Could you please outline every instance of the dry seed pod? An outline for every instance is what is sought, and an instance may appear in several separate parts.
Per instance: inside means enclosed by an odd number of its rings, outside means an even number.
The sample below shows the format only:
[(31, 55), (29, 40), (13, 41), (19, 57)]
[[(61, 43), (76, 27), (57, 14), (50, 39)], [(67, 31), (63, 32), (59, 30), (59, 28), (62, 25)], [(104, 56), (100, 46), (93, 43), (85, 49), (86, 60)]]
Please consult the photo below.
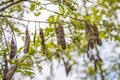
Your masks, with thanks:
[(45, 43), (44, 38), (43, 31), (40, 27), (39, 31), (40, 29), (39, 34), (41, 39), (42, 49), (44, 55), (45, 53)]
[(57, 44), (60, 45), (60, 41), (59, 34), (59, 28), (57, 26), (56, 30), (56, 34), (57, 40)]
[(27, 53), (29, 50), (30, 40), (30, 36), (28, 30), (28, 26), (26, 27), (25, 36), (25, 42), (24, 49), (24, 53)]
[(3, 70), (3, 80), (6, 80), (6, 77), (9, 70), (7, 66), (5, 66), (5, 68)]
[(92, 25), (90, 23), (86, 22), (85, 24), (86, 30), (86, 34), (88, 35), (88, 39), (91, 40), (93, 39), (94, 33), (92, 32), (94, 32), (92, 28)]
[(72, 64), (71, 66), (68, 62), (67, 63), (64, 59), (63, 57), (63, 62), (65, 67), (66, 73), (66, 75), (67, 77), (72, 68)]
[(92, 41), (87, 42), (89, 43), (89, 46), (92, 50), (94, 47), (94, 43), (92, 43)]
[(98, 53), (97, 55), (96, 55), (99, 61), (102, 62), (103, 61), (99, 55)]
[(10, 59), (14, 58), (15, 55), (17, 51), (17, 47), (14, 41), (13, 36), (12, 36), (10, 48), (10, 56), (9, 54), (10, 58)]
[(17, 69), (17, 65), (15, 65), (11, 67), (6, 76), (6, 80), (11, 80), (11, 78), (12, 78), (14, 74)]
[(91, 55), (90, 58), (91, 61), (94, 60), (94, 55)]
[(36, 37), (36, 22), (35, 24), (35, 28), (34, 37), (33, 42), (35, 45)]
[(97, 25), (93, 23), (94, 35), (97, 37), (99, 37), (99, 33), (98, 30)]
[(58, 23), (58, 27), (56, 29), (56, 33), (58, 45), (61, 45), (62, 49), (66, 49), (66, 43), (64, 34), (64, 30), (61, 23)]
[(95, 58), (94, 60), (94, 68), (96, 72), (97, 70), (97, 63)]
[(97, 44), (100, 46), (102, 46), (102, 41), (99, 39), (97, 39)]

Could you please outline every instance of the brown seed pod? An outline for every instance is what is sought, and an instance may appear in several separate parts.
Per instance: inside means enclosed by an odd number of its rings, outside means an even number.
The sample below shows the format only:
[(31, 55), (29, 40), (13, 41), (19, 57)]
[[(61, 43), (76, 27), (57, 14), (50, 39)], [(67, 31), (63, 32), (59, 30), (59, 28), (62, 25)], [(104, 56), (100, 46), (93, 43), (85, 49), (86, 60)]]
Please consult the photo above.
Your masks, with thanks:
[(85, 24), (86, 30), (86, 34), (87, 34), (89, 39), (92, 39), (92, 31), (90, 27), (90, 25), (87, 21)]
[(15, 55), (17, 51), (17, 47), (14, 41), (13, 36), (12, 36), (10, 48), (10, 56), (9, 54), (10, 58), (10, 59), (14, 58)]
[(99, 34), (97, 26), (95, 23), (93, 23), (94, 35), (99, 38)]
[(94, 68), (96, 72), (97, 70), (97, 63), (95, 58), (94, 60)]
[(101, 57), (100, 58), (99, 54), (96, 55), (99, 61), (102, 62), (103, 61)]
[(60, 41), (59, 34), (59, 28), (57, 26), (56, 30), (56, 34), (57, 40), (57, 44), (60, 45)]
[(7, 66), (5, 66), (5, 68), (3, 70), (3, 80), (6, 80), (6, 77), (9, 70)]
[(33, 42), (35, 45), (36, 39), (36, 24), (35, 22), (35, 26), (34, 37)]
[(39, 34), (41, 39), (42, 49), (44, 55), (45, 53), (45, 43), (44, 38), (43, 31), (40, 27), (39, 32)]
[(90, 48), (93, 49), (94, 47), (94, 43), (91, 41), (88, 42)]
[(26, 27), (25, 36), (25, 42), (24, 49), (24, 53), (27, 53), (29, 50), (30, 40), (30, 36), (28, 30), (28, 26)]
[(100, 46), (102, 46), (102, 41), (99, 39), (97, 39), (97, 44)]
[(57, 41), (58, 45), (61, 45), (62, 49), (66, 49), (66, 43), (64, 34), (64, 30), (61, 23), (58, 23), (58, 28), (57, 26), (56, 31)]
[(65, 61), (63, 57), (63, 61), (66, 73), (66, 75), (67, 77), (72, 68), (72, 65), (66, 61)]
[(6, 80), (11, 80), (11, 78), (12, 78), (14, 74), (17, 69), (17, 65), (15, 65), (11, 67), (9, 71), (8, 71), (6, 76)]

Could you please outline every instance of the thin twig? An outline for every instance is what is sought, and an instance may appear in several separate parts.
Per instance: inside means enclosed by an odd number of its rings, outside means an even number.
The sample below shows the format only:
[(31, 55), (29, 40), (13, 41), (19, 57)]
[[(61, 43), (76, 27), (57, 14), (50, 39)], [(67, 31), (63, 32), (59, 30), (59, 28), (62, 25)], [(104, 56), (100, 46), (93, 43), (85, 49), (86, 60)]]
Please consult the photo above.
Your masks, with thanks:
[[(15, 17), (10, 16), (0, 15), (0, 17), (10, 18), (22, 21), (30, 22), (34, 22), (43, 23), (50, 23), (55, 24), (59, 22), (53, 22), (41, 21), (32, 20), (22, 19)], [(62, 22), (65, 23), (70, 24), (70, 22)]]
[(1, 23), (0, 24), (3, 34), (4, 38), (7, 48), (7, 50), (8, 48), (9, 50), (8, 45), (5, 33)]
[(10, 2), (12, 1), (8, 1), (4, 2), (4, 0), (1, 4), (0, 2), (0, 6), (1, 6)]
[(13, 29), (12, 27), (13, 27), (10, 22), (9, 22), (7, 18), (5, 18), (9, 25), (14, 36), (16, 44), (17, 44), (17, 40)]
[(20, 0), (15, 2), (14, 2), (0, 9), (0, 13), (1, 12), (10, 7), (16, 4), (20, 3), (24, 1), (29, 1), (27, 0)]
[(86, 22), (86, 20), (82, 20), (69, 16), (65, 15), (55, 11), (53, 11), (41, 6), (42, 9), (43, 7), (43, 9), (53, 13), (58, 14), (63, 16), (68, 17), (75, 20), (79, 21), (83, 21)]

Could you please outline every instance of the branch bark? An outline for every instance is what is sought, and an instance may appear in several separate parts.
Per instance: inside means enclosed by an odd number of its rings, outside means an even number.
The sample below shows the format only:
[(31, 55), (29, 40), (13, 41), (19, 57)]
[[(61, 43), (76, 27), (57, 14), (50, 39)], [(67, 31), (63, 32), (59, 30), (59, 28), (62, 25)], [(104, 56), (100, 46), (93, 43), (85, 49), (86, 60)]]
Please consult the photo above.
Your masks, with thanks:
[(0, 13), (1, 12), (10, 7), (16, 4), (20, 3), (24, 1), (29, 1), (27, 0), (20, 0), (15, 2), (14, 2), (0, 9)]

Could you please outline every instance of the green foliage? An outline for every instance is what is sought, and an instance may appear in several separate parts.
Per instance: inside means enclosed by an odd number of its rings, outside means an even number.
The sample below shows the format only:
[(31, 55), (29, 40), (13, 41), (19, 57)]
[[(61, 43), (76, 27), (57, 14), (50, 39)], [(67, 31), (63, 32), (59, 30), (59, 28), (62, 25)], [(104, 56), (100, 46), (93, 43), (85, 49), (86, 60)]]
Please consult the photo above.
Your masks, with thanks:
[[(120, 47), (120, 34), (119, 36), (120, 31), (119, 6), (120, 5), (119, 0), (111, 1), (113, 0), (81, 0), (83, 1), (77, 0), (47, 0), (48, 3), (44, 3), (44, 1), (35, 0), (31, 1), (27, 0), (13, 5), (0, 12), (0, 24), (1, 28), (0, 29), (0, 79), (2, 78), (3, 74), (2, 75), (3, 68), (1, 68), (1, 66), (5, 68), (5, 65), (1, 63), (1, 62), (5, 63), (5, 58), (4, 54), (6, 54), (8, 62), (10, 66), (18, 63), (17, 71), (16, 72), (21, 74), (25, 76), (34, 77), (35, 73), (34, 67), (35, 68), (37, 68), (40, 72), (43, 68), (42, 61), (45, 61), (45, 63), (51, 62), (52, 64), (52, 61), (57, 60), (58, 62), (63, 61), (63, 57), (70, 65), (77, 66), (75, 65), (79, 66), (79, 63), (82, 63), (83, 65), (79, 67), (83, 67), (86, 69), (79, 71), (84, 74), (85, 74), (84, 78), (80, 76), (80, 80), (92, 80), (96, 80), (100, 78), (102, 80), (106, 80), (110, 80), (111, 75), (114, 71), (118, 77), (116, 80), (120, 80), (119, 70), (119, 58), (115, 57), (115, 59), (118, 63), (114, 61), (114, 63), (113, 64), (111, 58), (105, 60), (103, 55), (103, 62), (98, 61), (97, 68), (99, 68), (95, 71), (94, 67), (95, 63), (92, 61), (95, 61), (94, 58), (89, 59), (82, 56), (86, 56), (87, 49), (89, 37), (86, 35), (86, 31), (85, 22), (94, 23), (97, 25), (99, 33), (99, 38), (103, 41), (107, 40), (114, 41), (115, 48)], [(36, 35), (30, 30), (29, 32), (31, 39), (28, 53), (24, 54), (23, 53), (25, 38), (25, 28), (27, 25), (23, 22), (21, 21), (31, 22), (29, 23), (35, 22), (40, 24), (44, 23), (48, 24), (48, 25), (40, 27), (42, 28), (44, 36), (45, 46), (45, 55), (43, 52), (42, 45), (40, 37), (38, 26), (37, 27), (36, 43), (34, 45), (33, 42), (33, 35)], [(66, 47), (66, 50), (64, 50), (57, 44), (56, 33), (55, 31), (57, 26), (57, 22), (61, 22), (64, 29), (67, 49)], [(17, 58), (15, 58), (11, 60), (9, 58), (10, 44), (11, 36), (13, 35), (15, 39), (16, 38), (20, 40), (16, 42), (18, 46), (17, 53)], [(42, 12), (45, 16), (49, 14), (51, 14), (47, 19), (46, 21), (32, 21), (28, 19), (24, 21), (24, 16), (29, 16), (30, 13), (33, 13), (35, 17), (41, 17)], [(0, 6), (0, 10), (8, 5), (13, 3), (15, 2), (8, 2), (6, 6), (3, 2)], [(90, 56), (93, 55), (96, 57), (97, 53), (94, 54), (94, 50), (90, 49)], [(85, 61), (81, 62), (75, 59), (77, 59), (81, 58)], [(45, 9), (49, 12), (47, 13), (43, 13)], [(103, 65), (110, 65), (106, 68), (103, 67), (106, 67)], [(109, 64), (104, 61), (108, 61), (111, 63)], [(28, 27), (35, 27), (30, 25), (29, 25)], [(103, 51), (104, 50), (101, 46), (101, 50)], [(103, 79), (102, 75), (106, 78)], [(59, 66), (63, 63), (59, 63), (61, 64), (57, 66)], [(114, 53), (116, 52), (112, 52), (110, 53)], [(17, 0), (14, 1), (17, 2)]]

